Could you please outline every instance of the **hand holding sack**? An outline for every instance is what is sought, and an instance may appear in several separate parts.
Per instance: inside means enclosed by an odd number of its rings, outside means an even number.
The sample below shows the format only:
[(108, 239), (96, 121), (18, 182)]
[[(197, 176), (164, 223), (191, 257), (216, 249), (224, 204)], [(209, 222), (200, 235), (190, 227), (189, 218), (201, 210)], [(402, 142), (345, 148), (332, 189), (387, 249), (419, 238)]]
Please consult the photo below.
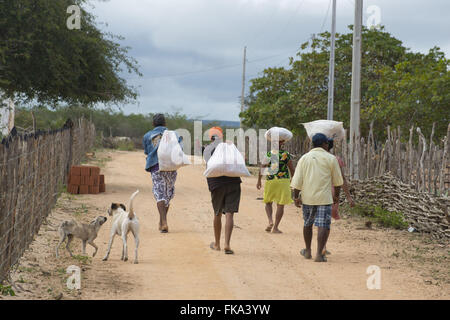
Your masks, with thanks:
[(234, 177), (251, 176), (245, 164), (244, 158), (235, 145), (227, 142), (218, 144), (213, 154), (207, 163), (207, 168), (203, 175), (209, 178), (223, 176)]
[(341, 122), (330, 120), (316, 120), (308, 123), (303, 123), (303, 124), (310, 139), (317, 133), (321, 133), (332, 139), (337, 140), (343, 139), (345, 136), (345, 131), (343, 127), (343, 122)]
[(286, 142), (292, 139), (293, 135), (292, 132), (287, 129), (279, 127), (271, 127), (265, 134), (265, 138), (269, 141), (276, 140), (280, 141), (284, 141)]
[(175, 171), (181, 167), (191, 164), (189, 157), (184, 153), (178, 141), (175, 131), (165, 130), (161, 138), (157, 152), (160, 171)]

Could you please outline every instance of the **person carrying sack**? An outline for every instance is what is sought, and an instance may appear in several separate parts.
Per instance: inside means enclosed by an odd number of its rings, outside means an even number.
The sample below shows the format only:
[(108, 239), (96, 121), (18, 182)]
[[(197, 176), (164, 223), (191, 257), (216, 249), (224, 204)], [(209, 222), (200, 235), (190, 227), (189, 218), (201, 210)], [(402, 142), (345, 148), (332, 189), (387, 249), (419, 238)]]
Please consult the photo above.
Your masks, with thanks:
[[(315, 260), (317, 262), (326, 262), (327, 260), (323, 252), (327, 242), (330, 231), (332, 208), (332, 204), (339, 201), (340, 188), (343, 184), (343, 180), (338, 162), (335, 156), (328, 152), (329, 145), (327, 136), (321, 133), (317, 133), (312, 138), (313, 149), (301, 157), (298, 163), (290, 186), (294, 189), (294, 197), (295, 205), (302, 208), (304, 223), (303, 234), (306, 247), (299, 252), (307, 259), (312, 259), (311, 248), (311, 244), (313, 232), (313, 224), (318, 227), (318, 248)], [(335, 192), (333, 197), (331, 189), (334, 186)], [(299, 196), (301, 190), (301, 199)]]
[[(165, 118), (163, 114), (154, 114), (153, 121), (154, 129), (146, 133), (143, 138), (143, 142), (144, 152), (147, 157), (146, 162), (145, 170), (151, 173), (153, 188), (152, 190), (157, 203), (157, 208), (160, 216), (159, 229), (160, 233), (167, 233), (168, 231), (167, 216), (169, 209), (171, 199), (174, 197), (175, 188), (175, 184), (177, 176), (177, 171), (160, 171), (158, 157), (158, 147), (164, 132), (167, 131)], [(181, 137), (177, 139), (180, 144), (181, 142)]]
[[(210, 243), (210, 249), (220, 251), (220, 241), (222, 225), (222, 214), (225, 215), (226, 220), (225, 227), (225, 243), (224, 250), (225, 254), (234, 254), (234, 252), (230, 246), (231, 235), (234, 227), (234, 213), (238, 213), (241, 194), (241, 185), (242, 180), (238, 177), (221, 176), (217, 177), (207, 177), (207, 182), (209, 190), (211, 194), (211, 200), (215, 216), (213, 224), (214, 228), (215, 241)], [(203, 156), (207, 164), (214, 153), (217, 146), (223, 142), (223, 133), (222, 129), (218, 127), (214, 127), (209, 132), (212, 143), (205, 147)]]
[[(264, 190), (263, 202), (265, 203), (265, 209), (268, 219), (268, 225), (264, 231), (275, 233), (282, 233), (278, 227), (284, 213), (284, 206), (293, 202), (291, 193), (290, 182), (295, 170), (292, 162), (290, 153), (284, 150), (284, 144), (289, 137), (290, 136), (279, 136), (279, 148), (276, 150), (272, 150), (267, 153), (266, 157), (262, 159), (258, 176), (257, 189), (260, 190), (262, 185), (262, 177), (264, 168), (267, 168), (267, 175)], [(275, 220), (275, 225), (273, 221), (273, 201), (277, 204)]]

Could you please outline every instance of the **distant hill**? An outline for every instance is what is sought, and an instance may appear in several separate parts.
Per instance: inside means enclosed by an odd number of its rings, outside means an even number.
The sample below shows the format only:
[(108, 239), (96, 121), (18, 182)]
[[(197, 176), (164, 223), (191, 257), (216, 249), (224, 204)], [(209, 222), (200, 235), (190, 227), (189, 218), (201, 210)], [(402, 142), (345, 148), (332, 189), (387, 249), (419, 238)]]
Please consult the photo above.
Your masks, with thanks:
[(240, 122), (238, 121), (232, 121), (214, 120), (201, 120), (204, 126), (213, 125), (217, 125), (222, 127), (233, 128), (239, 128), (240, 126)]

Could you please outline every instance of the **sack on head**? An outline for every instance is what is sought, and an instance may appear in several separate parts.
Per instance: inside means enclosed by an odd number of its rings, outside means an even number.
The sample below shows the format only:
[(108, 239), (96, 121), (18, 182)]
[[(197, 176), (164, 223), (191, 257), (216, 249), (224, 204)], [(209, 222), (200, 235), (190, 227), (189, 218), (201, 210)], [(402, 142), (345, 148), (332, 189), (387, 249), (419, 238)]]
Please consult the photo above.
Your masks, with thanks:
[(343, 122), (341, 122), (330, 120), (317, 120), (307, 123), (303, 123), (304, 128), (305, 127), (307, 134), (310, 139), (317, 133), (321, 133), (332, 139), (337, 140), (343, 139), (345, 136), (345, 131), (343, 127)]
[(181, 167), (191, 164), (189, 157), (184, 153), (178, 141), (175, 131), (165, 130), (161, 138), (157, 152), (160, 171), (175, 171)]
[(293, 136), (292, 132), (285, 128), (277, 127), (272, 127), (265, 133), (265, 137), (268, 141), (272, 141), (272, 139), (278, 139), (278, 141), (284, 141), (286, 142), (290, 140)]
[(203, 175), (209, 178), (224, 176), (232, 177), (251, 176), (245, 164), (244, 158), (237, 148), (233, 143), (221, 143), (217, 145), (213, 154), (210, 158), (207, 163), (207, 168)]

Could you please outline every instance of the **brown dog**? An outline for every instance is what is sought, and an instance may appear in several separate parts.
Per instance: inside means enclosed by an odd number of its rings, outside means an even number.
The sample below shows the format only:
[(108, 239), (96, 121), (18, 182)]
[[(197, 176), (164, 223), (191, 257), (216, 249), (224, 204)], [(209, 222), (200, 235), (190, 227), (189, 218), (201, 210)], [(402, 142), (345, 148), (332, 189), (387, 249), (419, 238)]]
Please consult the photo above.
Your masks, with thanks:
[(103, 216), (99, 216), (88, 224), (76, 222), (75, 220), (67, 220), (62, 222), (58, 230), (60, 235), (60, 240), (56, 249), (56, 257), (59, 257), (58, 250), (60, 246), (65, 240), (67, 238), (68, 240), (66, 246), (66, 248), (72, 257), (73, 255), (70, 250), (69, 246), (74, 237), (81, 238), (83, 245), (83, 255), (86, 255), (86, 243), (88, 243), (95, 248), (94, 257), (98, 250), (98, 248), (93, 241), (96, 239), (98, 232), (100, 228), (107, 220), (107, 218)]

